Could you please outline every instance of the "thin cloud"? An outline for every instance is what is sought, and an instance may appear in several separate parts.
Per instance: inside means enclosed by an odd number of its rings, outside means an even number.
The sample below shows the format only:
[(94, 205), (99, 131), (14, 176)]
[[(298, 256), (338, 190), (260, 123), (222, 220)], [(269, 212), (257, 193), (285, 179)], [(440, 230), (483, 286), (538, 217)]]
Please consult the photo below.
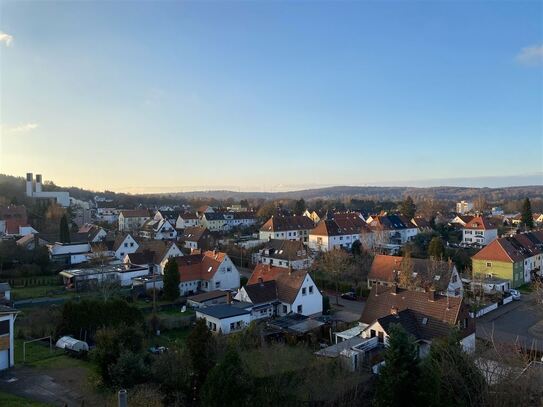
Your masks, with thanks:
[(543, 44), (535, 45), (522, 48), (522, 49), (516, 57), (517, 62), (523, 65), (528, 66), (538, 66), (543, 65)]
[(12, 45), (13, 41), (13, 36), (10, 35), (1, 31), (0, 32), (0, 43), (4, 43), (7, 47), (10, 47)]
[(11, 127), (6, 127), (2, 126), (2, 130), (7, 134), (21, 134), (30, 132), (34, 130), (38, 127), (38, 124), (34, 123), (26, 123), (24, 124), (23, 124)]

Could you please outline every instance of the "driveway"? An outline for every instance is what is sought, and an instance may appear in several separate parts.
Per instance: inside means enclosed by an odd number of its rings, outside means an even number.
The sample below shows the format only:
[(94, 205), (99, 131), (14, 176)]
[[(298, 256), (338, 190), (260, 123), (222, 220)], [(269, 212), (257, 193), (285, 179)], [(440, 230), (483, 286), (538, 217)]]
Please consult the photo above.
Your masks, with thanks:
[(340, 296), (338, 300), (339, 304), (340, 305), (336, 305), (336, 299), (335, 292), (326, 290), (325, 294), (329, 297), (331, 306), (334, 311), (334, 317), (338, 319), (342, 320), (346, 322), (353, 322), (359, 320), (365, 305), (365, 301), (354, 301), (342, 299)]
[(520, 301), (515, 301), (485, 315), (476, 321), (476, 336), (481, 339), (494, 340), (504, 343), (518, 343), (524, 347), (530, 349), (536, 349), (543, 352), (543, 305), (536, 303), (534, 295), (523, 295)]

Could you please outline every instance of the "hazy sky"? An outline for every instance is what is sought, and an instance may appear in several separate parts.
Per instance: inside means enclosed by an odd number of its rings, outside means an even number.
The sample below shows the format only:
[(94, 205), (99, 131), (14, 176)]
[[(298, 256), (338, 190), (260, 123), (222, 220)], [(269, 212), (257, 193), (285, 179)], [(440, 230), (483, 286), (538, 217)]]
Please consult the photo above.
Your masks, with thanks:
[(373, 2), (93, 2), (1, 1), (0, 18), (1, 137), (0, 172), (22, 176), (29, 170), (59, 184), (128, 191), (184, 190), (217, 188), (263, 190), (293, 189), (332, 184), (421, 184), (428, 180), (482, 177), (512, 184), (521, 182), (516, 174), (543, 183), (543, 5), (541, 1)]

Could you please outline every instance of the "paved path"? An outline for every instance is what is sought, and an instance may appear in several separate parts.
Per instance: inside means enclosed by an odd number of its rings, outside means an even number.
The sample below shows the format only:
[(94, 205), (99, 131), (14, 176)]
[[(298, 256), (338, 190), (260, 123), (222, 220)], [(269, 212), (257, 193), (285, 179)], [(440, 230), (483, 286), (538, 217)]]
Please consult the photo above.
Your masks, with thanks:
[(9, 393), (41, 402), (59, 406), (80, 407), (83, 399), (81, 394), (57, 382), (54, 378), (47, 374), (39, 372), (35, 369), (26, 367), (16, 367), (7, 371), (0, 373), (0, 390)]
[(542, 324), (543, 318), (543, 305), (534, 303), (532, 296), (528, 295), (523, 295), (520, 301), (515, 301), (485, 315), (476, 321), (476, 335), (478, 338), (512, 344), (517, 343), (529, 349), (535, 349), (543, 352), (543, 336), (538, 333), (539, 331), (538, 327)]

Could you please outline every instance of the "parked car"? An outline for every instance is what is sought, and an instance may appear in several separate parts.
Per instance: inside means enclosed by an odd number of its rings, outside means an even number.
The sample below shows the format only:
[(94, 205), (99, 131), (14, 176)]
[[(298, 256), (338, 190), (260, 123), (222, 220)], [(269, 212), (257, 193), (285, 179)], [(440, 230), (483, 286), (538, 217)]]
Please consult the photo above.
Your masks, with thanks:
[(355, 292), (351, 291), (349, 292), (348, 292), (341, 294), (341, 298), (344, 299), (353, 301), (357, 300), (357, 297)]
[(514, 300), (516, 301), (520, 300), (521, 296), (521, 294), (518, 290), (512, 289), (510, 289), (509, 292)]

